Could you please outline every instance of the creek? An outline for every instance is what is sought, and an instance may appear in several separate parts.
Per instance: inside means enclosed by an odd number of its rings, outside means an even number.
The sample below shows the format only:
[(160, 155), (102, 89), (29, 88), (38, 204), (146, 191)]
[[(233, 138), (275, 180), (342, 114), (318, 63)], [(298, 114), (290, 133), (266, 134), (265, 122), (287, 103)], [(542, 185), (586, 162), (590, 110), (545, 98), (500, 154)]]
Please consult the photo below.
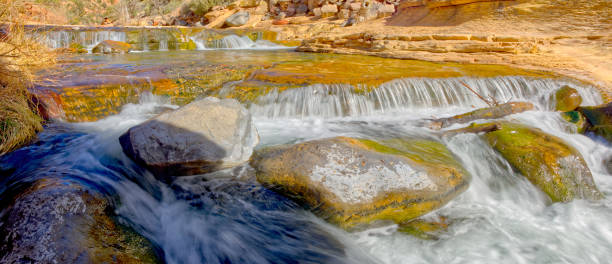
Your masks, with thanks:
[[(358, 65), (363, 76), (376, 82), (346, 81), (342, 76), (350, 74), (334, 65), (358, 62), (365, 57), (340, 55), (299, 53), (288, 50), (202, 50), (191, 51), (148, 52), (122, 55), (75, 55), (66, 59), (57, 72), (43, 72), (59, 81), (38, 88), (58, 94), (63, 100), (59, 107), (85, 112), (93, 106), (106, 109), (90, 119), (65, 117), (48, 124), (35, 143), (0, 157), (0, 198), (10, 197), (14, 189), (25, 183), (52, 175), (61, 175), (103, 191), (113, 200), (119, 219), (153, 242), (168, 263), (607, 263), (612, 256), (612, 176), (604, 164), (612, 154), (612, 147), (601, 140), (575, 133), (572, 126), (553, 110), (552, 94), (564, 84), (576, 87), (586, 105), (602, 104), (602, 98), (594, 87), (555, 76), (544, 77), (534, 74), (498, 74), (486, 67), (467, 69), (460, 65), (434, 64), (420, 65), (418, 70), (400, 65), (395, 73), (384, 69), (394, 65), (366, 61)], [(169, 108), (176, 108), (185, 101), (181, 97), (198, 98), (204, 95), (240, 97), (252, 114), (261, 139), (260, 147), (338, 136), (346, 136), (372, 139), (401, 135), (412, 135), (434, 139), (446, 145), (472, 176), (469, 189), (442, 208), (426, 215), (424, 219), (444, 219), (450, 225), (433, 240), (424, 240), (398, 231), (398, 225), (387, 225), (349, 233), (325, 222), (286, 198), (259, 185), (254, 179), (254, 170), (247, 165), (209, 175), (180, 177), (171, 182), (162, 182), (132, 161), (122, 152), (118, 137), (128, 129)], [(423, 124), (432, 117), (446, 117), (487, 106), (462, 85), (463, 81), (480, 93), (503, 101), (530, 101), (536, 110), (504, 117), (543, 130), (564, 140), (582, 154), (604, 199), (597, 201), (576, 200), (571, 202), (550, 204), (546, 196), (515, 170), (476, 133), (441, 137)], [(185, 83), (194, 72), (211, 67), (256, 65), (245, 70), (246, 77), (229, 80), (216, 89), (180, 94), (172, 92), (184, 86), (162, 86), (158, 80), (170, 79), (170, 83)], [(124, 94), (96, 93), (103, 89), (123, 89)], [(258, 92), (241, 97), (241, 91), (254, 89)], [(201, 80), (218, 76), (204, 72)], [(240, 43), (240, 37), (234, 37), (226, 43)], [(84, 99), (70, 102), (70, 96)], [(275, 82), (276, 77), (290, 79)]]

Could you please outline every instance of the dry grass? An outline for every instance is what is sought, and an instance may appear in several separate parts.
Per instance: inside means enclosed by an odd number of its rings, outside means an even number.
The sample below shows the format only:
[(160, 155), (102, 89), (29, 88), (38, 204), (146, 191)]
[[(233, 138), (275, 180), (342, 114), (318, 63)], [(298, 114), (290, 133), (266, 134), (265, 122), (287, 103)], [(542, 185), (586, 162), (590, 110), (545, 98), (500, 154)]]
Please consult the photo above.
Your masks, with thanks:
[(36, 137), (36, 133), (42, 130), (42, 121), (35, 109), (28, 91), (35, 81), (32, 70), (38, 67), (54, 63), (54, 56), (43, 46), (36, 41), (27, 37), (24, 27), (19, 22), (19, 12), (22, 7), (14, 0), (0, 0), (0, 155), (13, 150), (32, 140)]

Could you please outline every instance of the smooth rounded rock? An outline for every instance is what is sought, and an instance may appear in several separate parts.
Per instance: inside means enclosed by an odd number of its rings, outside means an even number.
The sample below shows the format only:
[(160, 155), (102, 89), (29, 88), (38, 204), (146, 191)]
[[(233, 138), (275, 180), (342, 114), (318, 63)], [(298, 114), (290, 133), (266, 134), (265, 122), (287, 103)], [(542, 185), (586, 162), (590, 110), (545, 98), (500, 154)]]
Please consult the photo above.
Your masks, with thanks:
[(582, 98), (576, 89), (570, 87), (566, 85), (558, 90), (555, 94), (556, 103), (555, 108), (558, 111), (572, 111), (579, 107), (582, 102)]
[(256, 152), (251, 163), (256, 170), (257, 178), (259, 182), (295, 200), (326, 220), (346, 229), (351, 229), (377, 221), (392, 221), (398, 223), (415, 218), (440, 207), (466, 189), (468, 185), (469, 176), (448, 150), (438, 142), (419, 139), (395, 139), (378, 141), (341, 137), (311, 141), (291, 146), (270, 147)]
[(131, 128), (120, 137), (120, 142), (125, 153), (138, 163), (145, 166), (158, 177), (190, 175), (206, 173), (235, 166), (247, 162), (252, 154), (253, 148), (259, 143), (259, 137), (249, 112), (235, 99), (220, 99), (209, 97), (204, 99), (195, 101), (176, 110), (163, 113), (141, 124)]
[(559, 138), (548, 134), (540, 130), (523, 125), (511, 123), (501, 123), (501, 129), (487, 133), (485, 137), (491, 146), (495, 149), (515, 168), (532, 183), (549, 196), (553, 202), (566, 202), (575, 199), (598, 199), (602, 197), (593, 180), (591, 172), (583, 158), (579, 152)]

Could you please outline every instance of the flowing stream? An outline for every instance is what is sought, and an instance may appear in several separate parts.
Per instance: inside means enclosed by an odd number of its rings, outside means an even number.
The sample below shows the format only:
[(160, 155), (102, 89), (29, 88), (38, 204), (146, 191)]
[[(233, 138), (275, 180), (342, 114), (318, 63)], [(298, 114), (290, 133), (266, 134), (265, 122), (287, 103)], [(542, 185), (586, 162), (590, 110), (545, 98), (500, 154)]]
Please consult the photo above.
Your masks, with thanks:
[[(396, 225), (378, 227), (350, 234), (321, 220), (286, 198), (260, 186), (254, 179), (254, 170), (247, 165), (209, 175), (181, 177), (170, 183), (161, 182), (122, 153), (118, 137), (128, 129), (169, 108), (177, 108), (167, 98), (144, 92), (139, 95), (139, 102), (123, 105), (120, 113), (92, 122), (70, 123), (60, 121), (49, 123), (37, 142), (0, 158), (0, 198), (21, 183), (51, 175), (63, 175), (112, 194), (122, 221), (134, 228), (157, 245), (167, 263), (532, 263), (608, 263), (612, 255), (612, 176), (605, 166), (612, 154), (612, 147), (602, 141), (572, 132), (574, 128), (552, 110), (551, 94), (563, 84), (572, 84), (582, 94), (584, 106), (600, 104), (603, 100), (593, 87), (560, 79), (509, 76), (503, 77), (403, 78), (393, 80), (366, 91), (357, 85), (339, 84), (329, 85), (315, 84), (282, 91), (272, 90), (248, 104), (261, 138), (260, 147), (342, 135), (351, 137), (376, 138), (397, 135), (418, 135), (440, 140), (452, 151), (472, 176), (469, 189), (444, 207), (426, 215), (425, 219), (445, 218), (449, 225), (436, 240), (425, 240), (399, 232)], [(434, 117), (446, 117), (485, 106), (478, 98), (462, 87), (459, 81), (465, 82), (483, 94), (490, 95), (501, 101), (520, 100), (535, 103), (536, 110), (505, 117), (540, 129), (561, 138), (580, 151), (592, 172), (595, 182), (606, 198), (602, 200), (549, 204), (545, 196), (516, 171), (477, 134), (441, 136), (423, 126), (424, 120)], [(226, 63), (240, 63), (239, 59)], [(223, 89), (233, 89), (230, 84)]]

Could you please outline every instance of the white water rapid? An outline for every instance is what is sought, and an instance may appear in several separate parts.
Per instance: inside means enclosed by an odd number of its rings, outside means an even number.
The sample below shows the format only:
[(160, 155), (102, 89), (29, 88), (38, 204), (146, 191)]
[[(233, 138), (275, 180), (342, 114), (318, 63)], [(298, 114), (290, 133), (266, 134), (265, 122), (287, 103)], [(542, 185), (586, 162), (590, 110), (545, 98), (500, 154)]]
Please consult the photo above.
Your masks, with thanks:
[[(124, 221), (159, 246), (167, 263), (454, 263), (609, 263), (612, 256), (612, 175), (605, 166), (612, 155), (612, 146), (600, 140), (572, 132), (571, 126), (552, 110), (551, 94), (561, 86), (569, 83), (582, 94), (584, 106), (603, 102), (595, 88), (563, 80), (520, 77), (466, 78), (436, 79), (415, 78), (394, 80), (369, 91), (344, 85), (315, 85), (264, 95), (249, 105), (261, 138), (261, 146), (291, 143), (336, 136), (371, 138), (418, 135), (436, 139), (446, 145), (472, 176), (469, 189), (442, 208), (426, 215), (425, 219), (444, 219), (450, 226), (438, 234), (438, 240), (425, 240), (398, 232), (396, 224), (350, 233), (324, 222), (287, 199), (252, 182), (253, 170), (248, 165), (216, 173), (215, 180), (207, 180), (210, 175), (182, 177), (171, 183), (162, 183), (123, 154), (117, 138), (129, 128), (166, 109), (175, 107), (162, 98), (146, 93), (140, 94), (140, 103), (125, 105), (120, 113), (95, 122), (53, 124), (40, 134), (41, 141), (26, 148), (19, 154), (30, 161), (31, 171), (69, 170), (91, 182), (110, 186), (119, 196), (118, 213)], [(485, 96), (491, 96), (500, 101), (528, 101), (537, 105), (535, 110), (509, 116), (505, 118), (541, 129), (564, 140), (582, 154), (604, 199), (597, 201), (576, 200), (571, 202), (550, 204), (544, 195), (514, 169), (477, 134), (440, 135), (422, 125), (424, 119), (455, 115), (486, 105), (458, 82), (463, 81)]]

